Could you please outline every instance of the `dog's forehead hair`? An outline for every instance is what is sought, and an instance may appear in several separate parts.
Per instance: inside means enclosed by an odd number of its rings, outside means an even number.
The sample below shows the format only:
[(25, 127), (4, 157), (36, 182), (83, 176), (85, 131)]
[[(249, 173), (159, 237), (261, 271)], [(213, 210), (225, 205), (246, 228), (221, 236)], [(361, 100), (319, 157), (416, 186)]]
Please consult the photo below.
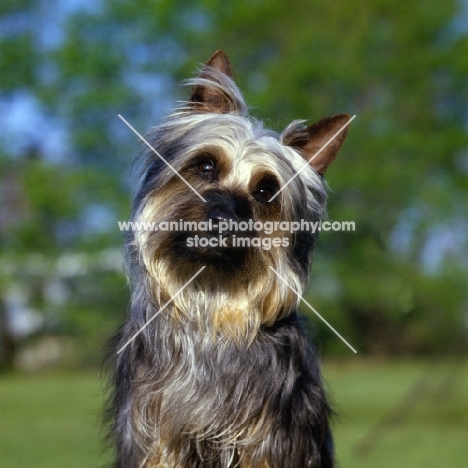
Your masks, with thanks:
[(232, 185), (247, 190), (251, 185), (251, 183), (254, 178), (258, 180), (262, 179), (262, 174), (270, 176), (274, 176), (281, 181), (280, 171), (280, 167), (278, 163), (278, 155), (268, 150), (256, 141), (251, 141), (242, 147), (238, 148), (235, 154), (229, 155), (231, 162), (231, 170), (225, 174), (221, 181), (226, 186)]
[(250, 120), (236, 116), (226, 116), (209, 116), (204, 120), (198, 122), (197, 128), (191, 136), (201, 138), (196, 144), (191, 144), (193, 152), (211, 154), (221, 168), (220, 179), (225, 186), (234, 185), (238, 188), (247, 189), (252, 178), (262, 172), (275, 175), (279, 181), (288, 179), (293, 175), (293, 170), (289, 160), (291, 150), (280, 143), (276, 133), (266, 129), (257, 121), (255, 125)]

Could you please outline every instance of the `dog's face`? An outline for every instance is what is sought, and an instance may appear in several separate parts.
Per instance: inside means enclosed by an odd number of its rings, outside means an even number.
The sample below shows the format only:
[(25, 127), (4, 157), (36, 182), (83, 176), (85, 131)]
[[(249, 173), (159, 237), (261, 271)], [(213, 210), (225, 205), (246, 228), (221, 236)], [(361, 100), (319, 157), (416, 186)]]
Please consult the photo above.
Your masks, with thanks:
[(341, 145), (344, 135), (327, 147), (311, 166), (307, 162), (348, 118), (344, 113), (306, 128), (299, 122), (294, 122), (279, 136), (262, 128), (260, 123), (247, 116), (245, 105), (230, 76), (230, 64), (223, 53), (219, 52), (210, 60), (198, 79), (192, 80), (194, 86), (191, 99), (187, 106), (177, 111), (150, 134), (150, 142), (165, 161), (153, 153), (147, 153), (142, 181), (134, 206), (134, 220), (158, 224), (163, 229), (136, 233), (134, 239), (139, 260), (144, 266), (151, 279), (150, 287), (156, 303), (160, 304), (168, 300), (203, 266), (204, 270), (174, 301), (173, 314), (198, 321), (202, 328), (233, 337), (239, 341), (251, 338), (260, 325), (270, 325), (296, 308), (298, 296), (279, 279), (270, 266), (301, 294), (305, 290), (315, 235), (307, 231), (290, 232), (280, 223), (302, 220), (317, 223), (323, 214), (326, 196), (321, 176)]

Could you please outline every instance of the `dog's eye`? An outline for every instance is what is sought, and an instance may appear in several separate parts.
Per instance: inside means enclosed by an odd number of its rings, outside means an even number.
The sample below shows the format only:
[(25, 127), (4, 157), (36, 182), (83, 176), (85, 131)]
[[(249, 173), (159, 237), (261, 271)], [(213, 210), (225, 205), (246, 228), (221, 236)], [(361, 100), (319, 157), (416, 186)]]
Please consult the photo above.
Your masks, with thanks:
[(213, 174), (214, 170), (214, 166), (212, 162), (204, 162), (198, 166), (198, 170), (203, 174), (208, 175)]
[(272, 186), (263, 186), (259, 188), (258, 188), (255, 194), (255, 196), (259, 201), (264, 202), (268, 202), (273, 195), (274, 195), (274, 191)]
[(271, 198), (278, 192), (279, 188), (278, 182), (275, 177), (266, 177), (257, 185), (253, 193), (254, 198), (261, 203), (268, 203)]
[(265, 200), (269, 200), (270, 199), (272, 194), (270, 189), (268, 188), (261, 188), (258, 193), (259, 197)]

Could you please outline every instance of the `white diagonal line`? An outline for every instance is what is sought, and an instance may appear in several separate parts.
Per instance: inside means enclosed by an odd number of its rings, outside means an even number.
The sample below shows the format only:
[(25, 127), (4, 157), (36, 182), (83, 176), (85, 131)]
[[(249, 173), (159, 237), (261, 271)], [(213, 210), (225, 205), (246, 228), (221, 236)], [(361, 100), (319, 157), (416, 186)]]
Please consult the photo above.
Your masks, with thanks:
[(137, 331), (117, 352), (117, 354), (120, 354), (143, 330), (177, 297), (207, 266), (203, 266), (181, 287), (169, 301), (165, 304)]
[(349, 342), (345, 340), (341, 334), (332, 326), (315, 310), (313, 306), (312, 306), (302, 297), (300, 293), (293, 288), (272, 266), (269, 266), (270, 269), (274, 271), (274, 272), (286, 285), (290, 289), (317, 315), (343, 342), (355, 353), (357, 352), (349, 343)]
[(207, 202), (200, 194), (181, 174), (163, 157), (161, 155), (156, 149), (152, 147), (150, 143), (121, 115), (119, 113), (118, 116), (138, 137), (158, 156), (180, 179), (184, 181), (187, 186), (192, 189), (192, 190), (203, 202)]
[(316, 157), (336, 138), (356, 117), (356, 114), (350, 118), (350, 120), (343, 125), (320, 149), (316, 152), (314, 156), (307, 161), (293, 176), (293, 177), (288, 180), (280, 189), (280, 190), (267, 201), (271, 202), (275, 198), (295, 179), (300, 173), (303, 169), (310, 165), (311, 161)]

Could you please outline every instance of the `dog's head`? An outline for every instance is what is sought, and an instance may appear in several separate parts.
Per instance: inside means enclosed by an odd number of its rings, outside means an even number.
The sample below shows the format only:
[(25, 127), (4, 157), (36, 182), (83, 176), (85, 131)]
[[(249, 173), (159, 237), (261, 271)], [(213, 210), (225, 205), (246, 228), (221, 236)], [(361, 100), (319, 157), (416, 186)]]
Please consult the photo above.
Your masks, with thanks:
[(144, 167), (134, 205), (133, 221), (156, 223), (154, 230), (136, 232), (131, 240), (134, 254), (133, 261), (141, 265), (151, 280), (149, 290), (158, 304), (170, 299), (202, 267), (206, 268), (174, 299), (176, 313), (200, 321), (203, 314), (209, 316), (210, 327), (224, 334), (249, 336), (263, 324), (268, 326), (295, 309), (299, 297), (284, 282), (281, 277), (301, 295), (306, 287), (312, 250), (317, 235), (304, 229), (291, 229), (290, 222), (319, 222), (325, 210), (326, 194), (322, 177), (329, 164), (335, 157), (346, 135), (349, 115), (341, 114), (324, 119), (308, 127), (301, 121), (292, 122), (280, 135), (263, 128), (262, 124), (248, 115), (245, 103), (232, 78), (231, 64), (225, 54), (218, 50), (201, 71), (198, 77), (188, 82), (193, 88), (190, 101), (173, 113), (149, 134), (148, 139), (154, 150), (145, 154)]

